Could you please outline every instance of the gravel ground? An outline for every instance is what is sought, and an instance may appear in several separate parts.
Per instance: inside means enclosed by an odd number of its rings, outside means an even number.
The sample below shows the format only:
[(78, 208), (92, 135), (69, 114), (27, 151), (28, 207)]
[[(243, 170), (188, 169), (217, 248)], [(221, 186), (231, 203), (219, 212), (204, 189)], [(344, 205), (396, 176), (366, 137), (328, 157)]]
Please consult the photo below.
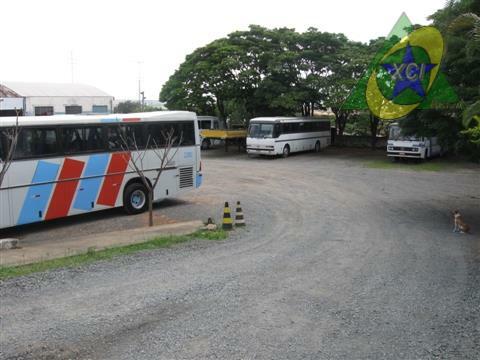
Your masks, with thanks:
[[(337, 149), (329, 149), (319, 155), (303, 154), (284, 159), (248, 158), (244, 155), (208, 152), (204, 158), (205, 186), (193, 196), (160, 204), (155, 213), (174, 221), (213, 216), (220, 220), (223, 201), (242, 200), (248, 228), (234, 232), (228, 240), (218, 242), (196, 241), (171, 248), (139, 253), (74, 269), (59, 270), (6, 281), (0, 284), (0, 359), (392, 359), (479, 359), (480, 349), (480, 169), (474, 167), (436, 173), (374, 169), (364, 167), (364, 153), (356, 156)], [(51, 225), (35, 225), (22, 235), (35, 239), (35, 233), (62, 234), (79, 225), (71, 219)], [(473, 228), (473, 235), (453, 234), (449, 210), (459, 207)], [(100, 228), (125, 221), (126, 217), (114, 211), (97, 220)], [(95, 228), (95, 219), (86, 219), (89, 228)]]

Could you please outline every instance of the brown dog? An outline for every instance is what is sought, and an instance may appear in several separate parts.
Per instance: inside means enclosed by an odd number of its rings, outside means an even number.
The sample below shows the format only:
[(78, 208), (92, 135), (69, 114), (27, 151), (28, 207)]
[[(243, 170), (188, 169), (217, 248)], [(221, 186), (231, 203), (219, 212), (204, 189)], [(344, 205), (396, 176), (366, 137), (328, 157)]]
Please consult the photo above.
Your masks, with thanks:
[(454, 227), (453, 232), (468, 233), (470, 232), (470, 227), (463, 219), (458, 209), (453, 211), (454, 223)]

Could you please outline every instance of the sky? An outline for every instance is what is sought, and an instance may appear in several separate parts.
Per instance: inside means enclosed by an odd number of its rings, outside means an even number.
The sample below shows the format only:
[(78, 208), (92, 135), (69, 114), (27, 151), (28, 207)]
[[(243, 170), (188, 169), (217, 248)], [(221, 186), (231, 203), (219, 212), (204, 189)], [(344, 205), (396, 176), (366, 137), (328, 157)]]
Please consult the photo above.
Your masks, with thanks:
[(0, 3), (0, 52), (0, 81), (51, 82), (74, 82), (92, 85), (109, 93), (117, 99), (138, 99), (139, 81), (147, 99), (157, 100), (162, 86), (192, 51), (234, 31), (248, 29), (250, 23), (270, 28), (281, 27), (295, 28), (298, 32), (314, 27), (322, 31), (343, 33), (352, 40), (366, 42), (371, 39), (387, 35), (402, 12), (406, 12), (412, 23), (428, 25), (427, 17), (444, 6), (445, 0), (404, 0), (400, 1), (380, 0), (305, 0), (273, 1), (251, 0), (234, 1), (228, 0), (172, 0), (168, 1), (138, 0), (125, 1), (121, 0), (5, 0)]

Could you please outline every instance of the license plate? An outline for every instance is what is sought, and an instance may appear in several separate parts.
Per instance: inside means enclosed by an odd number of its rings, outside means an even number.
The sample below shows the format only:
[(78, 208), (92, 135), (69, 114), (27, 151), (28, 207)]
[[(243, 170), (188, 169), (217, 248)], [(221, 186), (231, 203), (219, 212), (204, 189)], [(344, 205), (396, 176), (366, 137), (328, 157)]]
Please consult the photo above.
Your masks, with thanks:
[(405, 155), (405, 153), (403, 152), (399, 152), (400, 155)]

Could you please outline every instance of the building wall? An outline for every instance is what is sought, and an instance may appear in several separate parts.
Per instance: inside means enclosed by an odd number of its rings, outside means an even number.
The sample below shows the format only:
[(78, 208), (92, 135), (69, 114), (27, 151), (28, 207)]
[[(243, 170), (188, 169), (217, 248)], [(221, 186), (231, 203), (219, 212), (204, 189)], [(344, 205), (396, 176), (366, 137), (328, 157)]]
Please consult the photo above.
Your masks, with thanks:
[(25, 103), (25, 115), (28, 116), (35, 115), (35, 107), (40, 106), (53, 106), (54, 110), (54, 114), (65, 114), (65, 107), (68, 106), (75, 105), (82, 106), (82, 114), (92, 114), (94, 105), (100, 106), (105, 105), (107, 106), (108, 113), (112, 113), (112, 109), (113, 97), (27, 97)]
[(24, 99), (20, 97), (18, 98), (12, 98), (6, 97), (4, 98), (0, 97), (0, 110), (13, 110), (15, 109), (22, 110), (24, 105)]

